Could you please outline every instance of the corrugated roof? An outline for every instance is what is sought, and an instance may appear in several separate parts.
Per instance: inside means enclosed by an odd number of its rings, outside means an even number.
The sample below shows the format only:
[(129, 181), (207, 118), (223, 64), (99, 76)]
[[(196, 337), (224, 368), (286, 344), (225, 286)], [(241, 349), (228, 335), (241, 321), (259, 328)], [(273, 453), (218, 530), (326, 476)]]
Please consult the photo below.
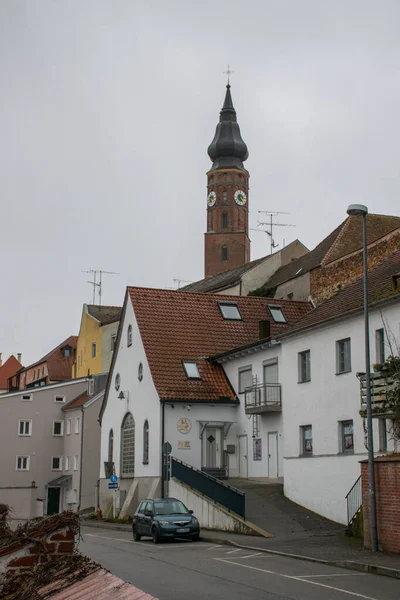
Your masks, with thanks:
[(120, 320), (121, 312), (121, 307), (115, 306), (105, 306), (87, 305), (88, 313), (96, 319), (102, 324), (100, 325), (106, 325)]

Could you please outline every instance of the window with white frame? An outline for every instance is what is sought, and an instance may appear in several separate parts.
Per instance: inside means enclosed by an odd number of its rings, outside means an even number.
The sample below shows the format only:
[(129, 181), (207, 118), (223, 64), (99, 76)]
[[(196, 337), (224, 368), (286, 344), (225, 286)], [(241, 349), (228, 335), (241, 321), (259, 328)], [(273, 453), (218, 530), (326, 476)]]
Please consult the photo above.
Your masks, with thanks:
[(198, 367), (195, 361), (183, 361), (183, 365), (187, 379), (201, 379), (200, 373), (199, 372)]
[(133, 476), (135, 471), (135, 422), (131, 413), (127, 413), (122, 423), (121, 430), (121, 476)]
[(306, 425), (300, 427), (301, 433), (301, 455), (312, 455), (313, 453), (312, 425)]
[(287, 323), (287, 321), (282, 309), (281, 306), (277, 305), (269, 305), (268, 307), (270, 312), (273, 319), (276, 323), (283, 323), (281, 324)]
[(339, 423), (340, 437), (340, 453), (354, 453), (354, 427), (352, 419), (347, 421), (343, 421)]
[(243, 320), (237, 303), (233, 302), (218, 302), (219, 308), (222, 315), (225, 320), (239, 321)]
[(65, 456), (64, 461), (64, 469), (65, 471), (69, 471), (70, 467), (70, 458), (69, 456)]
[(310, 350), (306, 350), (298, 353), (298, 382), (300, 383), (309, 382), (311, 379), (311, 363)]
[(30, 467), (30, 456), (17, 456), (16, 459), (16, 470), (21, 471), (29, 471)]
[(23, 394), (21, 397), (21, 401), (28, 402), (28, 401), (32, 401), (33, 397), (33, 395), (31, 394)]
[(51, 469), (54, 471), (61, 471), (62, 469), (62, 456), (52, 456), (51, 459)]
[(79, 459), (78, 455), (74, 455), (74, 461), (73, 470), (76, 471), (78, 470), (78, 459)]
[(97, 347), (96, 342), (92, 342), (92, 358), (95, 358), (97, 353)]
[(130, 325), (128, 326), (127, 335), (127, 345), (128, 347), (132, 345), (132, 325)]
[(340, 340), (336, 342), (336, 374), (346, 373), (351, 371), (351, 342), (350, 338), (345, 338), (347, 339)]
[(66, 397), (61, 395), (57, 395), (55, 396), (54, 397), (54, 402), (59, 403), (65, 403)]
[(32, 434), (32, 420), (19, 420), (18, 425), (18, 435), (21, 436), (31, 436)]
[(252, 386), (253, 382), (252, 372), (252, 368), (253, 367), (249, 366), (247, 367), (243, 367), (239, 369), (238, 376), (239, 390), (239, 394), (241, 394), (245, 392), (246, 388), (248, 388)]
[(385, 361), (385, 339), (384, 330), (383, 328), (375, 330), (375, 334), (376, 356), (376, 363), (380, 365), (384, 363)]
[(66, 424), (66, 435), (70, 435), (71, 434), (72, 426), (72, 419), (70, 418), (68, 418)]
[(80, 417), (76, 417), (75, 420), (75, 434), (79, 434), (80, 432)]
[(62, 421), (53, 421), (53, 436), (63, 436), (64, 424), (64, 422)]

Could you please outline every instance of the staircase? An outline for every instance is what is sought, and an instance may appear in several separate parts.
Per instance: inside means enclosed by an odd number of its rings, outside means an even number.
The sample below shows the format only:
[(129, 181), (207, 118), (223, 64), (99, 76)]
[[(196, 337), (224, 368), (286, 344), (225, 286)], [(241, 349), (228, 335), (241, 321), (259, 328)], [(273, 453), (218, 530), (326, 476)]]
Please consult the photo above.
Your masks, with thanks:
[(228, 476), (225, 468), (210, 468), (204, 467), (200, 470), (208, 475), (215, 478), (219, 480), (227, 480)]
[(362, 494), (361, 475), (356, 481), (346, 496), (347, 506), (347, 510), (348, 530), (351, 531), (353, 522), (355, 521), (359, 514), (362, 509)]

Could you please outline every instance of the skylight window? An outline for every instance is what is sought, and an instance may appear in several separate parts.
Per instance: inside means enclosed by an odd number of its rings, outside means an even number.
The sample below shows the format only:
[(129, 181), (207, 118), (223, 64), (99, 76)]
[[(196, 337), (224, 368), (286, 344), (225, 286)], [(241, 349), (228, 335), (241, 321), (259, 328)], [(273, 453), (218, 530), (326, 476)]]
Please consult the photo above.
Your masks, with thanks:
[(183, 361), (183, 365), (185, 372), (186, 376), (191, 379), (201, 379), (201, 378), (196, 362), (192, 361)]
[(228, 303), (229, 302), (219, 302), (219, 307), (221, 312), (224, 319), (229, 320), (243, 320), (237, 304), (232, 302)]
[(268, 307), (273, 318), (276, 323), (287, 323), (287, 321), (284, 315), (281, 307), (279, 306), (273, 305), (275, 306), (269, 305), (269, 307)]

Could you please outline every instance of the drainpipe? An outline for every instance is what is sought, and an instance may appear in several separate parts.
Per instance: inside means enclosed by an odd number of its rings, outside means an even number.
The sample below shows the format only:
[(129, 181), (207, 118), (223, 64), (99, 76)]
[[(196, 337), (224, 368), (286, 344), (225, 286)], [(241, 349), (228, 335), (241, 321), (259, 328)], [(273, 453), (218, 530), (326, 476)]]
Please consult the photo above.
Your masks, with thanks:
[(161, 446), (161, 497), (164, 498), (164, 454), (165, 432), (165, 402), (162, 402), (162, 426), (161, 439), (162, 443)]
[(83, 455), (84, 433), (84, 410), (82, 405), (81, 407), (81, 413), (82, 417), (81, 422), (81, 429), (80, 452), (80, 462), (79, 485), (79, 497), (77, 511), (79, 513), (81, 506), (82, 487), (83, 469)]

